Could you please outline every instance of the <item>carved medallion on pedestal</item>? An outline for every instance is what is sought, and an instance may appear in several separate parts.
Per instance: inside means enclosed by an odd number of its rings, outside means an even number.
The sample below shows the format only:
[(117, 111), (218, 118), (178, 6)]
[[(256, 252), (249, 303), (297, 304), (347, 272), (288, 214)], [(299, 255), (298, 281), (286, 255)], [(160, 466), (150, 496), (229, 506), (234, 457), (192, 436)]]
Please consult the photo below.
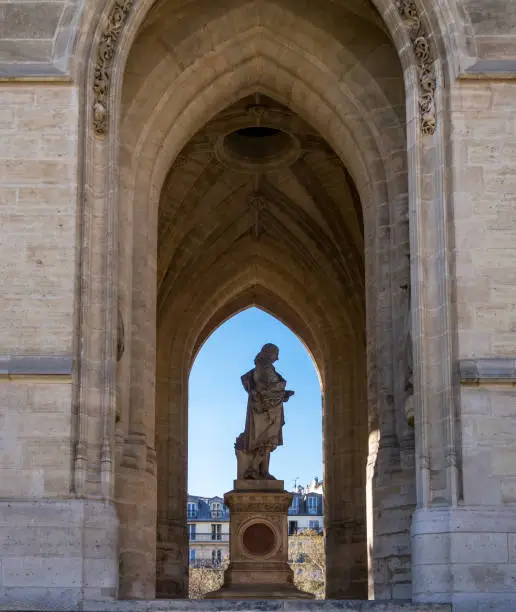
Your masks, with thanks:
[(274, 480), (235, 480), (235, 490), (225, 494), (224, 500), (230, 511), (230, 564), (225, 574), (223, 587), (218, 591), (207, 594), (205, 599), (313, 599), (313, 595), (299, 590), (294, 584), (292, 570), (288, 563), (288, 510), (293, 498), (292, 494), (284, 491), (284, 481)]

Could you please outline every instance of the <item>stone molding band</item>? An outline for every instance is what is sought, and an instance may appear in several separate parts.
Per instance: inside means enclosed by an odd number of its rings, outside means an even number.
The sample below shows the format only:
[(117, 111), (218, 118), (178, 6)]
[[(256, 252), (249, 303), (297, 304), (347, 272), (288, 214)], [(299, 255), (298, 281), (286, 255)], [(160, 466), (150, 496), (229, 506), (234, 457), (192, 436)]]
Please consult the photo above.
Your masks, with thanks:
[(41, 83), (64, 84), (72, 84), (73, 80), (70, 75), (54, 70), (52, 65), (45, 64), (41, 67), (31, 69), (24, 65), (14, 64), (7, 66), (4, 64), (0, 64), (0, 83), (19, 83), (28, 84), (33, 83), (37, 84)]
[(42, 382), (49, 382), (52, 380), (58, 380), (62, 382), (67, 382), (71, 380), (73, 368), (73, 358), (70, 356), (0, 356), (0, 380), (33, 379), (38, 379)]
[[(32, 377), (36, 378), (43, 377), (64, 377), (71, 378), (73, 369), (73, 358), (69, 356), (0, 356), (0, 379), (8, 379), (20, 377)], [(459, 361), (459, 374), (461, 384), (491, 384), (495, 383), (516, 384), (516, 357), (492, 358), (466, 359)]]
[(512, 80), (516, 79), (516, 60), (493, 59), (491, 60), (480, 60), (460, 73), (458, 78), (461, 80)]
[(459, 367), (460, 381), (462, 385), (485, 384), (509, 384), (516, 385), (516, 358), (511, 358), (490, 358), (466, 359), (459, 361)]

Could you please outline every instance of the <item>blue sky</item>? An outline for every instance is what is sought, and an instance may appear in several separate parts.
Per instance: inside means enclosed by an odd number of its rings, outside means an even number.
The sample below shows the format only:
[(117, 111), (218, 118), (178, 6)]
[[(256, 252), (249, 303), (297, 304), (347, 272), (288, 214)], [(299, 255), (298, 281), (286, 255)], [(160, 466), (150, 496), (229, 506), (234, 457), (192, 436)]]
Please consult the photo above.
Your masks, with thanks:
[(284, 445), (271, 454), (270, 472), (277, 478), (284, 480), (286, 490), (292, 490), (296, 477), (299, 484), (306, 485), (315, 475), (322, 479), (322, 414), (320, 385), (313, 361), (301, 342), (289, 329), (273, 317), (256, 308), (251, 308), (230, 319), (210, 336), (198, 355), (190, 374), (189, 402), (188, 490), (190, 494), (205, 496), (221, 495), (233, 488), (233, 481), (236, 477), (235, 437), (244, 430), (247, 399), (247, 395), (241, 384), (240, 377), (254, 366), (254, 358), (264, 343), (271, 342), (280, 348), (280, 359), (274, 366), (287, 379), (288, 387), (296, 392), (285, 406)]

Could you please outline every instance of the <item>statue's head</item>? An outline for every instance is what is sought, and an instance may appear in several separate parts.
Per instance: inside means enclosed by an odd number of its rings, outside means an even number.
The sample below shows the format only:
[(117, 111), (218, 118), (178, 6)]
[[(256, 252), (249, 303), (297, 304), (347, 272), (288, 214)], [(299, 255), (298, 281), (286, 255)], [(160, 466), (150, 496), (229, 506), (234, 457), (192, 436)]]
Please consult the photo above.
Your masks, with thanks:
[(271, 364), (278, 360), (279, 356), (279, 350), (277, 346), (273, 344), (269, 343), (263, 346), (260, 352), (255, 359), (255, 363), (267, 363)]

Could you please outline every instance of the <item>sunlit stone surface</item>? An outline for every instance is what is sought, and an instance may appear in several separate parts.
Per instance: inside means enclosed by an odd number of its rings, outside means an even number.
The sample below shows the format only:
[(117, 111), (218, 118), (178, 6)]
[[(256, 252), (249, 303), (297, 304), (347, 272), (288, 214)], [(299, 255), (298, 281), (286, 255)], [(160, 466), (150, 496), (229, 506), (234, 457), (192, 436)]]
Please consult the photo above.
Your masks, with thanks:
[[(512, 0), (92, 0), (6, 0), (0, 8), (0, 605), (12, 609), (103, 609), (127, 605), (117, 599), (183, 598), (187, 592), (186, 473), (189, 368), (206, 337), (230, 316), (254, 304), (275, 315), (299, 336), (315, 360), (323, 389), (327, 594), (332, 600), (369, 598), (452, 604), (458, 612), (513, 611), (516, 605), (516, 460), (516, 221), (514, 204), (516, 168), (516, 14)], [(324, 604), (285, 602), (278, 607)]]

